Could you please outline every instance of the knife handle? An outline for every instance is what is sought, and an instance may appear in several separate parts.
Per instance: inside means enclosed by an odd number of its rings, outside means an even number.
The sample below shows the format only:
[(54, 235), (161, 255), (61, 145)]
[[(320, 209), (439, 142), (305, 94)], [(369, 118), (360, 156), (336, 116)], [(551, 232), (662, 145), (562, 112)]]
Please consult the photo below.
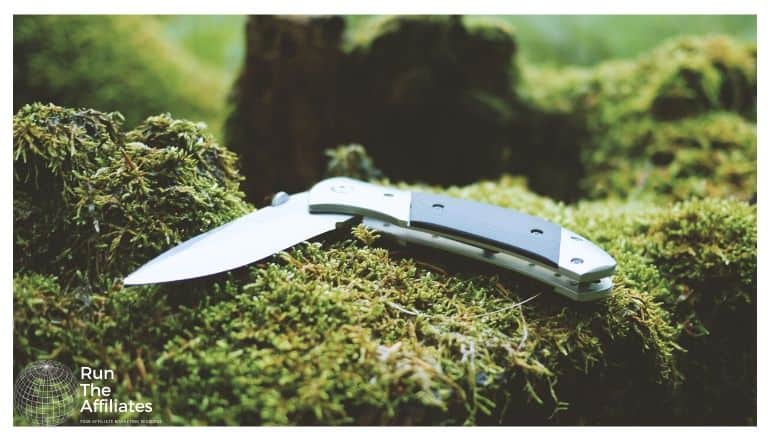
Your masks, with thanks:
[(467, 242), (473, 242), (488, 246), (491, 245), (505, 251), (525, 256), (549, 266), (558, 267), (561, 236), (561, 227), (543, 219), (500, 207), (468, 200), (417, 192), (412, 192), (410, 226), (419, 229), (437, 232), (445, 236), (454, 237)]
[(441, 235), (493, 252), (501, 252), (519, 255), (578, 282), (591, 281), (610, 275), (615, 271), (616, 261), (600, 248), (583, 237), (544, 219), (497, 206), (439, 195), (406, 191), (363, 182), (348, 178), (339, 177), (322, 180), (309, 191), (308, 208), (311, 213), (327, 213), (357, 215), (383, 220), (399, 226)]

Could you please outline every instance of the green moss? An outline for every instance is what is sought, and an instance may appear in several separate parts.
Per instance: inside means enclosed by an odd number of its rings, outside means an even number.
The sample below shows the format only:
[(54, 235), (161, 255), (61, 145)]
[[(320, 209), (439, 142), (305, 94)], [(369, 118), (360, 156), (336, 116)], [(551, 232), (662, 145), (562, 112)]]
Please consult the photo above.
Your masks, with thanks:
[[(339, 232), (313, 244), (299, 246), (232, 276), (171, 285), (124, 288), (117, 283), (98, 288), (67, 275), (73, 271), (114, 276), (182, 238), (229, 218), (243, 209), (230, 156), (196, 125), (162, 116), (149, 118), (133, 131), (121, 132), (119, 115), (31, 105), (18, 114), (15, 121), (17, 193), (34, 207), (41, 198), (28, 175), (71, 195), (52, 198), (62, 215), (48, 220), (80, 242), (101, 244), (132, 232), (134, 238), (93, 266), (93, 257), (72, 258), (62, 269), (22, 259), (14, 280), (14, 364), (17, 370), (33, 359), (51, 357), (70, 363), (113, 368), (121, 376), (114, 392), (122, 398), (154, 402), (158, 417), (168, 424), (426, 424), (655, 423), (700, 420), (690, 414), (710, 414), (715, 422), (751, 422), (753, 376), (738, 373), (754, 359), (748, 345), (737, 350), (719, 325), (693, 339), (686, 321), (693, 313), (705, 327), (712, 307), (732, 307), (735, 319), (749, 319), (755, 296), (756, 208), (739, 201), (705, 199), (668, 208), (650, 203), (587, 202), (573, 207), (530, 193), (522, 179), (509, 177), (440, 191), (525, 211), (563, 224), (605, 246), (619, 261), (613, 294), (605, 301), (581, 305), (562, 298), (532, 280), (455, 257), (413, 247), (402, 248), (362, 228)], [(713, 381), (702, 402), (678, 391), (718, 373), (729, 374), (730, 382)], [(70, 216), (93, 199), (94, 211), (81, 228)], [(730, 392), (733, 411), (726, 414), (716, 395)], [(707, 357), (719, 351), (732, 353), (730, 366)], [(115, 194), (121, 194), (121, 223), (114, 222)], [(163, 233), (170, 237), (144, 241), (138, 238)], [(100, 218), (101, 233), (94, 232), (92, 218)], [(137, 212), (138, 201), (155, 204)], [(27, 227), (18, 226), (16, 237), (29, 233)], [(72, 240), (60, 243), (78, 254)], [(45, 221), (30, 215), (27, 222)]]
[(72, 107), (88, 107), (109, 110), (120, 109), (132, 126), (148, 115), (171, 111), (175, 116), (208, 122), (215, 131), (219, 130), (227, 86), (226, 79), (215, 70), (202, 64), (180, 47), (173, 45), (164, 39), (161, 28), (154, 17), (126, 16), (14, 16), (14, 111), (34, 102), (52, 102)]
[[(651, 224), (647, 233), (650, 239), (647, 243), (647, 250), (666, 277), (683, 286), (677, 298), (677, 302), (687, 302), (709, 311), (713, 316), (721, 313), (713, 307), (731, 307), (742, 304), (752, 304), (756, 299), (757, 250), (756, 245), (757, 227), (755, 206), (724, 201), (698, 201), (674, 205), (666, 215)], [(705, 290), (712, 290), (715, 294), (689, 298)]]
[[(220, 423), (348, 423), (401, 424), (524, 423), (527, 415), (543, 419), (560, 407), (553, 397), (558, 395), (560, 376), (580, 376), (611, 364), (604, 356), (616, 343), (640, 348), (635, 357), (651, 369), (639, 374), (639, 379), (672, 382), (671, 329), (660, 317), (661, 310), (644, 294), (635, 299), (619, 295), (599, 307), (573, 308), (530, 284), (525, 287), (487, 275), (450, 276), (426, 262), (396, 257), (389, 251), (348, 242), (325, 249), (314, 245), (284, 254), (282, 264), (271, 264), (253, 273), (255, 280), (233, 299), (199, 312), (203, 323), (192, 332), (193, 338), (184, 337), (169, 344), (161, 368), (172, 370), (168, 377), (183, 377), (169, 394), (181, 398), (169, 405), (192, 417), (206, 409), (192, 403), (202, 383), (214, 407), (229, 408), (208, 421)], [(256, 378), (249, 371), (260, 371)]]
[[(223, 296), (214, 294), (195, 307), (171, 310), (166, 298), (152, 289), (113, 290), (90, 314), (81, 309), (72, 295), (58, 290), (54, 280), (31, 277), (17, 279), (15, 318), (25, 325), (16, 332), (44, 327), (44, 337), (36, 341), (39, 353), (65, 346), (53, 356), (112, 366), (127, 376), (116, 392), (126, 396), (151, 396), (167, 422), (215, 424), (301, 424), (376, 423), (396, 424), (533, 423), (564, 407), (560, 400), (563, 379), (576, 376), (586, 382), (595, 371), (631, 374), (643, 383), (672, 383), (672, 328), (662, 319), (663, 313), (645, 294), (619, 294), (597, 307), (575, 307), (525, 280), (504, 280), (498, 276), (467, 273), (455, 278), (428, 262), (396, 256), (384, 249), (346, 241), (329, 247), (305, 246), (292, 250), (277, 261), (252, 272), (252, 282)], [(629, 373), (626, 362), (611, 353), (630, 350), (639, 364)], [(71, 331), (99, 312), (106, 314), (85, 331)], [(69, 348), (87, 336), (91, 342), (70, 355)], [(56, 305), (56, 309), (29, 310), (35, 302)], [(16, 336), (17, 345), (26, 349), (31, 340)], [(52, 322), (47, 312), (57, 313), (64, 319)], [(132, 320), (118, 319), (130, 310)], [(157, 342), (168, 341), (161, 350)], [(116, 336), (122, 332), (133, 337)]]
[(592, 172), (583, 179), (582, 185), (587, 195), (597, 198), (610, 196), (623, 197), (631, 196), (638, 197), (663, 194), (678, 200), (684, 200), (690, 197), (722, 197), (729, 196), (750, 199), (756, 192), (756, 159), (757, 151), (756, 126), (733, 113), (718, 112), (671, 122), (654, 122), (648, 119), (622, 125), (615, 129), (610, 129), (596, 140), (596, 150), (584, 156), (591, 162)]
[(756, 128), (752, 121), (756, 113), (756, 46), (725, 37), (716, 36), (674, 40), (634, 60), (606, 62), (590, 69), (567, 68), (559, 69), (524, 66), (524, 82), (518, 90), (531, 107), (530, 122), (524, 121), (524, 131), (528, 125), (534, 127), (530, 145), (534, 151), (572, 151), (578, 153), (579, 166), (564, 169), (567, 179), (553, 181), (551, 168), (522, 172), (529, 175), (534, 188), (547, 194), (596, 197), (670, 197), (683, 201), (693, 196), (733, 196), (749, 199), (756, 191)]
[(363, 147), (358, 144), (340, 146), (334, 149), (327, 150), (326, 155), (328, 159), (325, 177), (344, 176), (362, 180), (372, 180), (382, 178), (383, 174), (374, 164), (371, 158)]
[(30, 270), (54, 274), (69, 282), (74, 278), (83, 277), (92, 281), (105, 276), (120, 276), (173, 244), (247, 212), (248, 207), (238, 189), (239, 175), (234, 167), (235, 155), (215, 142), (203, 125), (173, 119), (166, 115), (151, 117), (135, 129), (126, 133), (122, 131), (122, 116), (117, 113), (102, 113), (91, 110), (76, 110), (50, 105), (35, 104), (23, 107), (14, 117), (14, 228), (17, 232), (14, 245), (14, 262), (17, 270)]
[(669, 214), (652, 223), (647, 232), (651, 238), (646, 244), (647, 251), (663, 275), (675, 283), (669, 294), (664, 299), (666, 308), (672, 311), (674, 318), (681, 329), (680, 343), (688, 349), (687, 355), (682, 357), (679, 363), (689, 381), (685, 382), (679, 395), (675, 396), (675, 404), (685, 408), (691, 399), (701, 401), (703, 409), (700, 417), (695, 417), (695, 423), (710, 423), (711, 414), (715, 414), (726, 423), (756, 423), (757, 331), (757, 238), (756, 208), (743, 204), (698, 201), (674, 206)]
[[(298, 247), (250, 271), (242, 281), (209, 287), (211, 294), (188, 306), (179, 306), (155, 288), (112, 290), (84, 309), (73, 294), (50, 279), (31, 275), (17, 279), (15, 294), (16, 343), (21, 364), (31, 351), (67, 358), (69, 347), (82, 347), (75, 360), (96, 359), (127, 373), (119, 392), (153, 398), (167, 423), (233, 424), (343, 424), (581, 423), (686, 422), (705, 405), (676, 390), (701, 377), (687, 375), (715, 364), (713, 359), (691, 357), (688, 334), (677, 320), (683, 306), (676, 300), (687, 287), (698, 297), (717, 297), (725, 285), (692, 283), (692, 271), (706, 271), (696, 279), (733, 278), (732, 289), (752, 290), (755, 209), (741, 202), (707, 200), (683, 204), (670, 211), (651, 205), (634, 207), (603, 205), (605, 214), (596, 215), (597, 203), (572, 209), (528, 193), (515, 178), (448, 191), (533, 212), (562, 222), (604, 244), (620, 262), (613, 295), (604, 302), (580, 305), (558, 297), (532, 281), (444, 255), (394, 247), (362, 229), (353, 231), (359, 239)], [(682, 269), (666, 270), (661, 259), (672, 236), (689, 244), (695, 256), (722, 249), (728, 259), (701, 258)], [(750, 376), (737, 378), (744, 394), (729, 404), (751, 411)], [(89, 332), (72, 332), (89, 316), (100, 316)], [(40, 339), (22, 338), (33, 329), (43, 329)], [(701, 337), (713, 344), (723, 339), (713, 333)], [(681, 406), (658, 407), (654, 402), (670, 400)], [(703, 234), (722, 231), (709, 241)], [(619, 402), (613, 395), (634, 395)], [(671, 231), (669, 236), (660, 236), (660, 228)], [(726, 389), (717, 381), (712, 390)], [(92, 343), (79, 344), (86, 336)]]
[(541, 68), (525, 65), (527, 81), (539, 79), (547, 83), (545, 87), (528, 82), (521, 89), (526, 96), (541, 107), (570, 111), (579, 115), (583, 112), (592, 121), (591, 128), (604, 126), (631, 118), (650, 115), (659, 120), (679, 119), (686, 116), (694, 116), (707, 111), (724, 109), (737, 112), (749, 117), (755, 115), (756, 101), (756, 46), (723, 36), (691, 37), (675, 39), (632, 60), (609, 61), (588, 69), (568, 67), (563, 69)]

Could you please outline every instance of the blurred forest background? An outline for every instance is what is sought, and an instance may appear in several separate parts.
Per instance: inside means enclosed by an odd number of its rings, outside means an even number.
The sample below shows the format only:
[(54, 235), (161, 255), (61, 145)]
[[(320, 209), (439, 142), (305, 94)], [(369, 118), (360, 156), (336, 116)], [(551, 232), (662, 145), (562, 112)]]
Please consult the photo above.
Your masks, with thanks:
[[(630, 196), (639, 181), (648, 182), (646, 163), (673, 169), (667, 154), (654, 152), (670, 140), (658, 139), (647, 151), (631, 173), (602, 173), (607, 166), (617, 171), (629, 165), (619, 159), (645, 136), (662, 134), (653, 124), (680, 119), (684, 125), (671, 131), (688, 130), (683, 118), (721, 109), (735, 111), (753, 120), (753, 54), (741, 44), (751, 44), (756, 38), (756, 19), (751, 16), (486, 16), (399, 18), (375, 16), (285, 18), (228, 16), (73, 16), (65, 17), (15, 17), (14, 110), (35, 101), (121, 112), (130, 127), (149, 115), (168, 112), (174, 117), (206, 122), (212, 133), (239, 156), (248, 198), (257, 204), (272, 191), (300, 191), (322, 177), (326, 150), (342, 145), (361, 144), (389, 179), (445, 185), (464, 184), (509, 173), (526, 177), (533, 191), (569, 202), (585, 197)], [(722, 194), (702, 182), (697, 192), (702, 195)], [(561, 157), (559, 174), (545, 157)], [(691, 120), (690, 126), (715, 125), (711, 122)], [(747, 174), (734, 168), (721, 172)]]
[[(564, 16), (548, 16), (466, 16), (466, 21), (491, 20), (509, 28), (516, 36), (521, 48), (520, 57), (529, 62), (559, 66), (576, 64), (587, 66), (610, 58), (629, 58), (651, 48), (672, 37), (690, 35), (727, 34), (748, 41), (756, 41), (756, 18), (752, 16), (669, 15), (627, 16), (586, 15)], [(238, 16), (165, 16), (157, 18), (161, 25), (163, 35), (186, 50), (193, 58), (220, 72), (223, 78), (234, 79), (241, 64), (245, 49), (245, 41), (243, 33), (246, 17)], [(374, 23), (383, 17), (361, 15), (345, 17), (350, 30), (348, 38), (353, 41), (368, 32)]]
[[(710, 16), (704, 15), (650, 16), (561, 16), (464, 16), (467, 22), (490, 21), (510, 30), (516, 37), (520, 50), (515, 59), (536, 64), (559, 66), (574, 65), (588, 66), (607, 59), (632, 57), (675, 36), (721, 34), (730, 35), (745, 41), (756, 41), (756, 18), (752, 16)], [(185, 82), (196, 82), (189, 88), (198, 89), (195, 94), (202, 102), (192, 103), (176, 108), (172, 102), (157, 111), (171, 111), (178, 117), (202, 118), (219, 135), (226, 112), (226, 98), (243, 62), (246, 41), (244, 32), (247, 16), (193, 16), (178, 16), (136, 17), (131, 26), (148, 45), (164, 47), (170, 57), (170, 62), (180, 65), (178, 70), (192, 74)], [(388, 18), (376, 16), (345, 16), (347, 30), (344, 37), (350, 47), (358, 40), (365, 39), (377, 23)], [(131, 97), (125, 95), (126, 105), (121, 105), (121, 98), (116, 97), (114, 108), (124, 112), (132, 107)], [(14, 111), (25, 103), (23, 95), (14, 99)], [(129, 115), (129, 123), (135, 122), (147, 114)], [(89, 105), (89, 102), (59, 102), (60, 105)], [(83, 22), (99, 26), (94, 19)], [(59, 74), (54, 68), (51, 77)], [(109, 39), (109, 32), (101, 37)]]
[[(752, 16), (669, 15), (629, 16), (584, 15), (566, 16), (465, 16), (470, 21), (477, 19), (492, 20), (510, 28), (516, 36), (522, 48), (521, 57), (531, 62), (555, 65), (590, 65), (606, 59), (632, 57), (674, 36), (689, 35), (725, 34), (749, 41), (756, 40), (756, 18)], [(234, 79), (243, 57), (245, 40), (243, 33), (246, 17), (240, 16), (163, 16), (156, 19), (161, 23), (163, 34), (171, 41), (189, 51), (190, 55), (207, 65), (220, 71), (224, 77)], [(347, 23), (352, 29), (350, 40), (366, 32), (380, 16), (345, 16)]]

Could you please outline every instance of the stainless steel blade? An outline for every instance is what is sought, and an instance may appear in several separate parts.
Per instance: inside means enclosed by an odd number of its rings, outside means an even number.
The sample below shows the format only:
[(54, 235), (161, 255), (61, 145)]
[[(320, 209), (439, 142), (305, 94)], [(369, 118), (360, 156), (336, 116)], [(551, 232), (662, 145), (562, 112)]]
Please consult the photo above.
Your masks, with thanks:
[(308, 192), (291, 195), (288, 200), (277, 206), (266, 207), (199, 235), (165, 252), (147, 263), (125, 278), (124, 284), (129, 285), (168, 282), (195, 278), (231, 270), (262, 259), (296, 244), (334, 229), (340, 224), (350, 219), (352, 215), (336, 214), (310, 214), (308, 208)]

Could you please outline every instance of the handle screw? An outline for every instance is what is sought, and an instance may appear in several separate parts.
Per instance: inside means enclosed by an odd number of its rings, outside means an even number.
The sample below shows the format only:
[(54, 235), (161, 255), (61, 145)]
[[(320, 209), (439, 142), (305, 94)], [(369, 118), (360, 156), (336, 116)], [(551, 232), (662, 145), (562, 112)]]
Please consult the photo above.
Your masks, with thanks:
[(278, 206), (288, 201), (290, 197), (286, 192), (281, 191), (276, 193), (273, 197), (271, 201), (271, 206)]

